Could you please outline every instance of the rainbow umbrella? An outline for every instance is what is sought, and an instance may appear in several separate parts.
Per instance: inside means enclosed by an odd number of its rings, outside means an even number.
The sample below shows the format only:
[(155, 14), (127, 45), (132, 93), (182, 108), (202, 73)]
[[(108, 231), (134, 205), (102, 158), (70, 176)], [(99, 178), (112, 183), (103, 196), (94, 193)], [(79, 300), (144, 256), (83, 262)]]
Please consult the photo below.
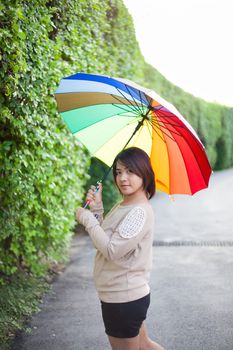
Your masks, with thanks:
[(93, 156), (98, 158), (108, 165), (111, 166), (116, 155), (124, 148), (134, 146), (141, 148), (149, 154), (156, 179), (157, 189), (170, 194), (192, 194), (207, 187), (212, 170), (205, 152), (204, 147), (195, 131), (174, 106), (166, 101), (154, 92), (125, 79), (82, 73), (78, 73), (62, 79), (55, 95), (59, 111), (69, 129), (87, 148)]

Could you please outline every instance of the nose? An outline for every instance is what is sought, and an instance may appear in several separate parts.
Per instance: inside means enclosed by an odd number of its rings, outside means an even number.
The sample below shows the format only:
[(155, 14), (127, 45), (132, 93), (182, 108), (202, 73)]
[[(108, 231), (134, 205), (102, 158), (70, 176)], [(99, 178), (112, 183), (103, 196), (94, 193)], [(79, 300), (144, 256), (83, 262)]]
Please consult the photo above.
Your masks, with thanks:
[(122, 182), (127, 180), (127, 174), (124, 172), (123, 171), (120, 175), (120, 181)]

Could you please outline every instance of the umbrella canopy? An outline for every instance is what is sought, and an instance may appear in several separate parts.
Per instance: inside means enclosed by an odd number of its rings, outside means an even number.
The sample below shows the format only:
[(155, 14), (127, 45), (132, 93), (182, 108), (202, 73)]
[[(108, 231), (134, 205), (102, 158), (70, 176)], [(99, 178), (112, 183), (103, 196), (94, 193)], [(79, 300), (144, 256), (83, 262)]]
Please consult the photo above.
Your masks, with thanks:
[(59, 112), (70, 130), (87, 148), (93, 156), (98, 158), (111, 167), (114, 157), (124, 148), (133, 146), (141, 148), (150, 156), (152, 166), (155, 173), (157, 189), (170, 194), (192, 194), (208, 186), (211, 168), (203, 146), (197, 134), (191, 126), (177, 110), (174, 106), (163, 99), (153, 91), (140, 86), (129, 80), (98, 75), (78, 73), (61, 80), (60, 84), (55, 94)]

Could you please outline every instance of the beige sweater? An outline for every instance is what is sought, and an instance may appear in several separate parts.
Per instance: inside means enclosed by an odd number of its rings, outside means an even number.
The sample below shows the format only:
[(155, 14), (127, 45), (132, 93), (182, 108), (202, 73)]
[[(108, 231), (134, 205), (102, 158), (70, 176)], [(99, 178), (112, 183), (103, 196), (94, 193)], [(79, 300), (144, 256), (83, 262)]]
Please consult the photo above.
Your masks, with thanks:
[[(149, 285), (149, 276), (152, 265), (152, 248), (154, 225), (154, 216), (152, 207), (149, 202), (135, 205), (124, 206), (120, 204), (116, 205), (108, 214), (103, 221), (102, 218), (103, 210), (101, 207), (93, 209), (92, 212), (86, 210), (81, 216), (79, 221), (83, 224), (86, 230), (89, 234), (97, 250), (94, 269), (94, 277), (95, 285), (101, 300), (105, 302), (126, 302), (138, 299), (148, 294), (150, 290)], [(98, 214), (97, 219), (93, 214)]]

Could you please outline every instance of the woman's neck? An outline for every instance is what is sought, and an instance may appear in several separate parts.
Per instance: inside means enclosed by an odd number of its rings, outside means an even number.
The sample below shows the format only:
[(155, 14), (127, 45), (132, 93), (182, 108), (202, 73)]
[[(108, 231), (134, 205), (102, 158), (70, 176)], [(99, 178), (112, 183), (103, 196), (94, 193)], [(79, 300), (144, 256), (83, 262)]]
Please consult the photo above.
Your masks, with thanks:
[(148, 200), (146, 193), (143, 190), (143, 192), (131, 195), (123, 196), (123, 199), (121, 203), (123, 205), (128, 205), (135, 204), (139, 202), (147, 202)]

